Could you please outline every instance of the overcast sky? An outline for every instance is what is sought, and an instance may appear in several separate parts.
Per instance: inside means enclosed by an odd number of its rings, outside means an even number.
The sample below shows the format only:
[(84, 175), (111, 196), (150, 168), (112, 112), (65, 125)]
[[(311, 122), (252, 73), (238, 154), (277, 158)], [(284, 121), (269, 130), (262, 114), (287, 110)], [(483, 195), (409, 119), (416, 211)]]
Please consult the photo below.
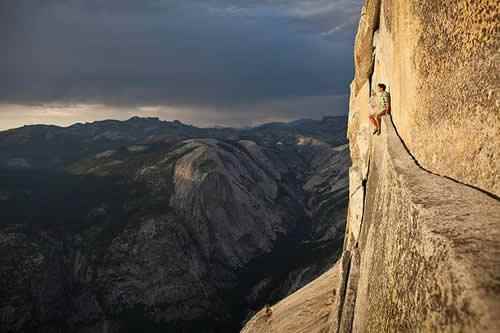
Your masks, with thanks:
[(222, 125), (243, 126), (270, 121), (343, 114), (347, 111), (348, 88), (353, 75), (353, 42), (362, 0), (0, 0), (0, 130), (34, 123), (69, 124), (78, 121), (90, 121), (108, 118), (126, 119), (134, 115), (159, 117), (166, 120), (177, 119), (200, 126)]

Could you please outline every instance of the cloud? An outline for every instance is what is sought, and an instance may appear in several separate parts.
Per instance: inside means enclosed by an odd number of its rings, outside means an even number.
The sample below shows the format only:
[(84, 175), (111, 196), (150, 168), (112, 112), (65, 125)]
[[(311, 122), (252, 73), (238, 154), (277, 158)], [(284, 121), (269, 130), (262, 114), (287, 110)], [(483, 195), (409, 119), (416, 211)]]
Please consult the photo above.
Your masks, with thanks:
[[(352, 51), (355, 17), (359, 12), (360, 0), (320, 0), (312, 1), (284, 0), (105, 0), (54, 0), (40, 1), (18, 0), (14, 1), (0, 0), (0, 35), (4, 52), (0, 53), (0, 103), (12, 105), (33, 105), (57, 103), (68, 105), (105, 105), (117, 112), (153, 105), (167, 106), (199, 113), (204, 118), (210, 109), (215, 120), (216, 112), (229, 118), (252, 119), (249, 109), (255, 106), (263, 107), (278, 101), (293, 101), (346, 95), (352, 75)], [(279, 112), (303, 117), (308, 115), (306, 110), (296, 113), (292, 103), (284, 103), (290, 108)], [(318, 103), (319, 113), (326, 112), (328, 106)], [(0, 123), (6, 116), (3, 107), (0, 111)]]
[(268, 122), (281, 121), (288, 121), (300, 118), (320, 119), (324, 116), (343, 115), (347, 102), (347, 95), (337, 96), (309, 96), (278, 99), (235, 107), (227, 107), (199, 106), (195, 107), (172, 105), (157, 105), (127, 106), (123, 105), (118, 108), (114, 106), (102, 104), (60, 104), (56, 103), (24, 105), (14, 104), (0, 104), (0, 131), (25, 125), (45, 123), (63, 126), (68, 126), (77, 122), (90, 122), (98, 120), (111, 119), (125, 120), (134, 116), (151, 117), (157, 117), (163, 120), (176, 120), (202, 127), (225, 126), (236, 127), (253, 126)]

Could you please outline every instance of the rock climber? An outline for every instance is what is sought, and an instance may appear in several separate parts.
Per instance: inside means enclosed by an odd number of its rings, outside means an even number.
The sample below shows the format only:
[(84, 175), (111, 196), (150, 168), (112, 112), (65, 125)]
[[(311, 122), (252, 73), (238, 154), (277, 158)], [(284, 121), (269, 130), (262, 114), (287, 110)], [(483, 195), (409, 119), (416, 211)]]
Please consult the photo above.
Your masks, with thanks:
[(273, 313), (273, 311), (269, 304), (266, 304), (265, 306), (265, 310), (264, 314), (267, 319), (269, 320), (271, 317)]
[(390, 113), (390, 94), (386, 90), (386, 85), (380, 82), (377, 86), (377, 92), (372, 98), (370, 103), (372, 110), (370, 113), (369, 120), (373, 124), (375, 128), (373, 132), (374, 136), (375, 134), (379, 135), (381, 132), (381, 117), (389, 113)]

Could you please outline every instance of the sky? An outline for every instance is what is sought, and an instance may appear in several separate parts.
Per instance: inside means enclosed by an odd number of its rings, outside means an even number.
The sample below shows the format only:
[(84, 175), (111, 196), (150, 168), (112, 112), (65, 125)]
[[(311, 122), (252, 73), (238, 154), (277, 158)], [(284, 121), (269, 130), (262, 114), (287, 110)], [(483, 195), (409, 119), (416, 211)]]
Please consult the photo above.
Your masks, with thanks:
[(62, 125), (106, 119), (127, 119), (133, 116), (152, 116), (167, 120), (176, 119), (199, 126), (249, 126), (271, 121), (285, 121), (300, 118), (319, 118), (325, 115), (339, 115), (347, 113), (349, 84), (353, 76), (353, 42), (363, 0), (0, 0), (0, 130), (31, 124), (53, 124)]

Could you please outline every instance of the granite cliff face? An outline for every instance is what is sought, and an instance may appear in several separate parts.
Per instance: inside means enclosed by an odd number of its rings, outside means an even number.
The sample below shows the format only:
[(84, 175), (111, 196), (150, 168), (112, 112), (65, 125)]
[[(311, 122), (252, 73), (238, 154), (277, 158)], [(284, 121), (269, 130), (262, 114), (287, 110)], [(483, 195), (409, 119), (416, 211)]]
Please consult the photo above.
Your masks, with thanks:
[(411, 1), (379, 0), (367, 1), (362, 12), (355, 44), (356, 76), (352, 86), (350, 140), (356, 142), (357, 129), (363, 125), (366, 113), (365, 100), (377, 82), (386, 82), (391, 93), (392, 115), (399, 135), (421, 167), (431, 172), (500, 196), (498, 141), (500, 134), (500, 100), (498, 82), (500, 63), (498, 54), (499, 40), (498, 2), (492, 0), (468, 1), (456, 1), (452, 4), (442, 1)]
[[(199, 129), (181, 124), (135, 118), (125, 122), (99, 122), (66, 128), (33, 126), (0, 133), (0, 146), (7, 148), (1, 152), (0, 208), (2, 216), (0, 224), (0, 325), (1, 332), (137, 332), (229, 332), (238, 330), (245, 315), (265, 302), (285, 297), (326, 270), (337, 259), (344, 234), (346, 212), (349, 158), (345, 138), (346, 118), (328, 118), (321, 121), (303, 121), (286, 124), (272, 124), (250, 129)], [(23, 164), (11, 163), (13, 159)]]
[[(499, 74), (499, 10), (497, 2), (460, 0), (455, 2), (433, 1), (366, 0), (362, 11), (355, 44), (355, 78), (351, 86), (348, 134), (353, 165), (350, 169), (349, 202), (347, 225), (342, 257), (331, 271), (276, 305), (276, 316), (269, 322), (261, 312), (249, 321), (243, 333), (274, 331), (311, 332), (500, 332), (500, 244), (499, 157), (500, 151)], [(384, 117), (381, 136), (372, 136), (367, 117), (371, 92), (379, 82), (387, 84), (392, 97), (392, 116)], [(331, 282), (331, 293), (326, 296), (317, 287), (326, 284), (325, 280)], [(310, 309), (316, 309), (313, 322), (303, 317)]]

